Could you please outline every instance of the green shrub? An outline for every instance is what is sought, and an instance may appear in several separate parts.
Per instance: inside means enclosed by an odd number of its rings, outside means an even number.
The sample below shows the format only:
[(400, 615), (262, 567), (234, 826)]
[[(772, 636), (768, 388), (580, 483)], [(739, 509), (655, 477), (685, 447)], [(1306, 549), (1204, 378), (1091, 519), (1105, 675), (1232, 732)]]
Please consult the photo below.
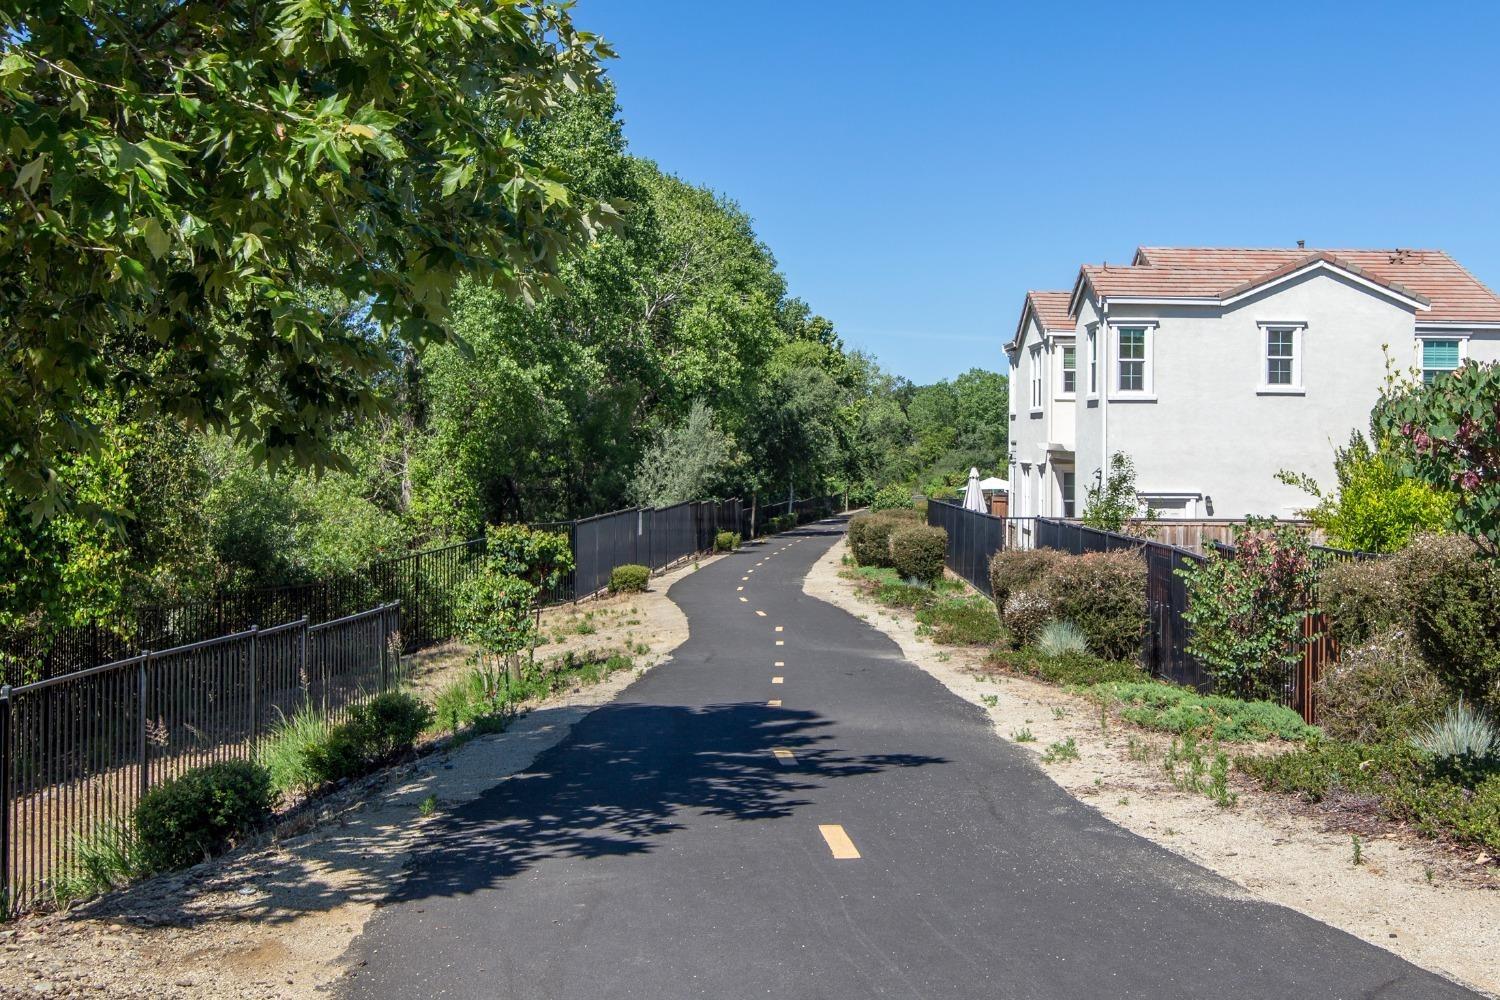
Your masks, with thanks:
[(141, 862), (146, 870), (165, 871), (189, 866), (223, 850), (233, 841), (265, 822), (271, 813), (272, 788), (267, 770), (249, 761), (226, 761), (190, 770), (149, 790), (135, 806), (134, 821)]
[(1067, 653), (1088, 653), (1088, 640), (1084, 632), (1071, 622), (1055, 620), (1047, 623), (1042, 629), (1036, 643), (1037, 648), (1046, 655), (1055, 657)]
[(311, 705), (305, 705), (292, 715), (282, 717), (257, 748), (256, 760), (267, 771), (273, 790), (282, 794), (298, 791), (309, 791), (323, 782), (311, 763), (314, 748), (326, 742), (331, 726), (325, 716)]
[(1335, 740), (1373, 743), (1405, 739), (1416, 727), (1438, 715), (1448, 698), (1433, 669), (1422, 656), (1408, 632), (1386, 631), (1356, 646), (1344, 647), (1338, 661), (1326, 667), (1316, 683), (1315, 694), (1319, 723), (1328, 735)]
[(1393, 559), (1368, 559), (1364, 560), (1331, 562), (1319, 571), (1317, 588), (1319, 604), (1329, 617), (1331, 634), (1339, 644), (1346, 647), (1363, 643), (1388, 630), (1409, 627), (1411, 616), (1397, 561)]
[(1301, 741), (1318, 734), (1318, 730), (1305, 724), (1299, 714), (1289, 708), (1266, 701), (1247, 701), (1216, 695), (1208, 695), (1158, 682), (1107, 683), (1095, 687), (1091, 694), (1117, 706), (1120, 717), (1144, 728), (1173, 733), (1207, 735), (1224, 742), (1246, 742), (1270, 739)]
[(873, 595), (878, 602), (887, 606), (914, 609), (925, 609), (931, 607), (938, 599), (938, 595), (934, 589), (926, 586), (897, 581), (899, 582), (883, 582), (876, 585)]
[(1448, 689), (1458, 696), (1483, 705), (1500, 708), (1500, 612), (1500, 560), (1482, 558), (1470, 541), (1450, 536), (1419, 536), (1394, 559), (1414, 617), (1412, 624), (1418, 643)]
[(1063, 553), (1054, 549), (1039, 548), (1028, 550), (1001, 550), (992, 557), (989, 568), (991, 595), (997, 607), (1003, 609), (1012, 593), (1019, 591), (1039, 591), (1044, 579), (1058, 562), (1068, 557)]
[(716, 552), (728, 552), (733, 551), (740, 547), (742, 540), (740, 534), (736, 532), (720, 531), (715, 536), (714, 548)]
[(981, 596), (973, 595), (965, 597), (942, 599), (934, 598), (928, 605), (917, 612), (916, 618), (938, 644), (988, 646), (998, 641), (1002, 634), (999, 621), (989, 600)]
[(1085, 634), (1091, 653), (1106, 659), (1123, 659), (1140, 654), (1142, 635), (1146, 625), (1146, 566), (1142, 555), (1130, 549), (1065, 558), (1056, 563), (1043, 581), (1044, 593), (1055, 617), (1071, 622)]
[(909, 509), (913, 508), (913, 500), (911, 491), (907, 488), (894, 485), (888, 485), (877, 490), (869, 505), (871, 511)]
[(1138, 665), (1132, 662), (1108, 661), (1083, 653), (1072, 652), (1049, 656), (1034, 648), (1025, 648), (1018, 651), (998, 649), (991, 651), (986, 661), (990, 666), (1028, 675), (1053, 683), (1070, 686), (1090, 686), (1104, 683), (1140, 681), (1145, 675)]
[(1421, 751), (1405, 743), (1367, 745), (1329, 740), (1313, 740), (1301, 749), (1278, 755), (1241, 756), (1235, 766), (1269, 790), (1300, 795), (1315, 802), (1339, 792), (1377, 801), (1380, 812), (1391, 819), (1408, 822), (1422, 834), (1479, 846), (1490, 852), (1500, 852), (1500, 773), (1487, 773), (1470, 788), (1450, 775), (1442, 774)]
[(1235, 531), (1235, 551), (1230, 555), (1214, 554), (1203, 564), (1179, 571), (1187, 583), (1188, 603), (1184, 616), (1190, 627), (1188, 649), (1205, 666), (1221, 691), (1254, 700), (1273, 696), (1288, 669), (1301, 661), (1305, 615), (1313, 606), (1317, 574), (1310, 544), (1297, 529), (1265, 519), (1251, 518)]
[(1036, 644), (1046, 624), (1054, 618), (1052, 605), (1043, 593), (1027, 590), (1018, 590), (1011, 593), (1000, 615), (1005, 629), (1009, 634), (1011, 642), (1018, 649)]
[(608, 589), (612, 594), (642, 592), (646, 591), (650, 576), (650, 569), (646, 566), (635, 564), (624, 564), (613, 568)]
[(943, 528), (918, 525), (903, 526), (891, 533), (889, 540), (892, 566), (905, 578), (917, 580), (930, 585), (943, 577), (947, 543), (947, 533)]
[(440, 690), (434, 700), (434, 726), (438, 731), (456, 734), (461, 729), (489, 718), (502, 717), (507, 714), (511, 692), (511, 681), (505, 670), (494, 665), (494, 661), (485, 661), (477, 657), (465, 672)]
[(392, 691), (379, 694), (350, 710), (350, 717), (344, 725), (357, 731), (365, 760), (373, 767), (410, 753), (420, 735), (432, 723), (432, 711), (420, 698), (408, 692)]
[(534, 646), (537, 637), (534, 610), (539, 590), (533, 582), (502, 572), (502, 561), (490, 560), (478, 572), (462, 581), (457, 588), (455, 615), (462, 637), (481, 649), (498, 654), (513, 654)]
[(852, 518), (849, 527), (849, 547), (856, 561), (861, 566), (892, 566), (889, 541), (892, 531), (903, 525), (900, 520), (887, 514), (863, 513)]

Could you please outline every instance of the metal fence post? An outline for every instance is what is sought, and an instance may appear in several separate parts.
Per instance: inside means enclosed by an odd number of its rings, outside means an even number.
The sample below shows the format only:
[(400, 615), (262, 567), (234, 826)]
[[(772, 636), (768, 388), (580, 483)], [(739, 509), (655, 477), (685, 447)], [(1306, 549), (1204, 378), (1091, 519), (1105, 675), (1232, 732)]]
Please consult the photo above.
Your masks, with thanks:
[(383, 693), (389, 689), (389, 669), (388, 665), (390, 644), (389, 639), (390, 634), (389, 623), (389, 605), (382, 605), (377, 619), (378, 625), (380, 648), (380, 691)]
[(251, 631), (249, 644), (248, 665), (250, 732), (250, 749), (253, 757), (258, 740), (259, 703), (258, 692), (259, 687), (257, 658), (259, 625), (253, 625)]
[(0, 687), (0, 739), (0, 904), (7, 915), (13, 911), (11, 872), (11, 831), (12, 713), (11, 685), (7, 683)]
[(149, 671), (154, 655), (148, 650), (140, 661), (138, 673), (138, 726), (139, 796), (144, 797), (149, 789), (149, 743), (147, 730), (148, 722), (147, 708), (149, 693)]

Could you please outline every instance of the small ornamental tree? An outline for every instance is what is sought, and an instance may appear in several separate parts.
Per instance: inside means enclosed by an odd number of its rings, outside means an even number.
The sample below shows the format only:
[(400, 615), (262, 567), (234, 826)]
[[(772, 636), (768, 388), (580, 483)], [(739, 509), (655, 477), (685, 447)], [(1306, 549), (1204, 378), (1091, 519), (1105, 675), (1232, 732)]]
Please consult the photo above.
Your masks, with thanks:
[[(1136, 473), (1133, 460), (1121, 451), (1111, 455), (1109, 472), (1103, 480), (1086, 489), (1083, 513), (1081, 519), (1086, 526), (1100, 530), (1114, 532), (1121, 532), (1129, 519), (1137, 517), (1140, 512), (1139, 500), (1136, 491)], [(1154, 518), (1154, 512), (1147, 510), (1147, 518)]]
[(1253, 699), (1274, 699), (1286, 670), (1300, 660), (1304, 643), (1303, 620), (1313, 607), (1317, 575), (1309, 540), (1297, 530), (1269, 519), (1252, 518), (1236, 530), (1232, 554), (1216, 553), (1203, 564), (1179, 571), (1187, 582), (1188, 606), (1184, 616), (1192, 628), (1187, 650), (1206, 666), (1222, 692)]
[(1441, 490), (1451, 491), (1454, 499), (1453, 522), (1457, 529), (1473, 537), (1487, 556), (1500, 558), (1500, 363), (1479, 364), (1469, 361), (1453, 372), (1437, 375), (1429, 384), (1413, 379), (1390, 378), (1371, 419), (1377, 435), (1399, 442), (1404, 472)]
[(463, 637), (480, 650), (480, 657), (490, 656), (504, 660), (508, 674), (515, 680), (520, 677), (520, 653), (533, 649), (539, 631), (534, 614), (538, 588), (527, 580), (499, 572), (494, 563), (487, 563), (477, 574), (465, 581), (459, 588), (457, 604), (458, 619)]
[(486, 533), (487, 564), (496, 572), (524, 579), (543, 593), (554, 591), (564, 580), (576, 565), (567, 533), (536, 530), (523, 525), (505, 524), (488, 526)]

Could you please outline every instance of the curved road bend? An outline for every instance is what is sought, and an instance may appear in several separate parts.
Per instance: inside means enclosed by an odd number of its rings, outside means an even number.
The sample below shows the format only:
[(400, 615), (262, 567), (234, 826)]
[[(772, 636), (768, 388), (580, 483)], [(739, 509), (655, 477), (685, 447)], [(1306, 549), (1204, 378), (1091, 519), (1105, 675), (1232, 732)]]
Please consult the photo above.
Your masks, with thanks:
[(351, 957), (366, 963), (340, 987), (345, 998), (516, 998), (556, 1000), (905, 997), (1061, 1000), (1108, 998), (1443, 998), (1476, 996), (1375, 947), (1287, 909), (1249, 898), (1232, 884), (1111, 824), (1052, 784), (1028, 754), (996, 737), (985, 715), (902, 658), (895, 644), (857, 618), (803, 594), (803, 575), (843, 531), (838, 521), (811, 526), (714, 562), (677, 583), (670, 593), (691, 620), (691, 638), (665, 663), (633, 683), (619, 700), (590, 714), (554, 749), (445, 818), (394, 894), (354, 944)]

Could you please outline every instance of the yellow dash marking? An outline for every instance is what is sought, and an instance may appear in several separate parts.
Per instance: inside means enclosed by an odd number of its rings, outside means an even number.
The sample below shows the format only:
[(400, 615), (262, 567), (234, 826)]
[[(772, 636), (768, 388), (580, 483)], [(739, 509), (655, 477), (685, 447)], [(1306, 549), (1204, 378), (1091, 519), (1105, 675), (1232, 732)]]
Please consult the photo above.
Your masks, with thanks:
[(770, 699), (767, 704), (768, 707), (778, 707), (778, 708), (782, 706), (782, 699)]
[(744, 597), (745, 596), (740, 596), (739, 599), (741, 602), (748, 603), (748, 598)]
[(767, 613), (762, 610), (757, 609), (756, 612), (757, 616), (765, 617)]
[(794, 766), (796, 762), (795, 754), (787, 748), (773, 748), (772, 751), (779, 763), (785, 766)]
[(774, 684), (779, 685), (784, 683), (784, 678), (781, 676), (773, 676), (771, 683)]
[(742, 576), (742, 581), (746, 581), (748, 580), (748, 576)]
[(829, 848), (834, 859), (842, 860), (853, 859), (860, 859), (861, 855), (842, 826), (838, 824), (821, 824), (818, 829)]
[(782, 661), (775, 661), (774, 666), (779, 667), (784, 667), (786, 662)]
[(744, 589), (743, 585), (736, 587), (737, 592), (738, 591), (743, 591)]
[(774, 631), (779, 632), (777, 633), (783, 632), (784, 628), (783, 626), (776, 626)]
[(776, 646), (784, 646), (784, 640), (776, 640), (775, 643)]

